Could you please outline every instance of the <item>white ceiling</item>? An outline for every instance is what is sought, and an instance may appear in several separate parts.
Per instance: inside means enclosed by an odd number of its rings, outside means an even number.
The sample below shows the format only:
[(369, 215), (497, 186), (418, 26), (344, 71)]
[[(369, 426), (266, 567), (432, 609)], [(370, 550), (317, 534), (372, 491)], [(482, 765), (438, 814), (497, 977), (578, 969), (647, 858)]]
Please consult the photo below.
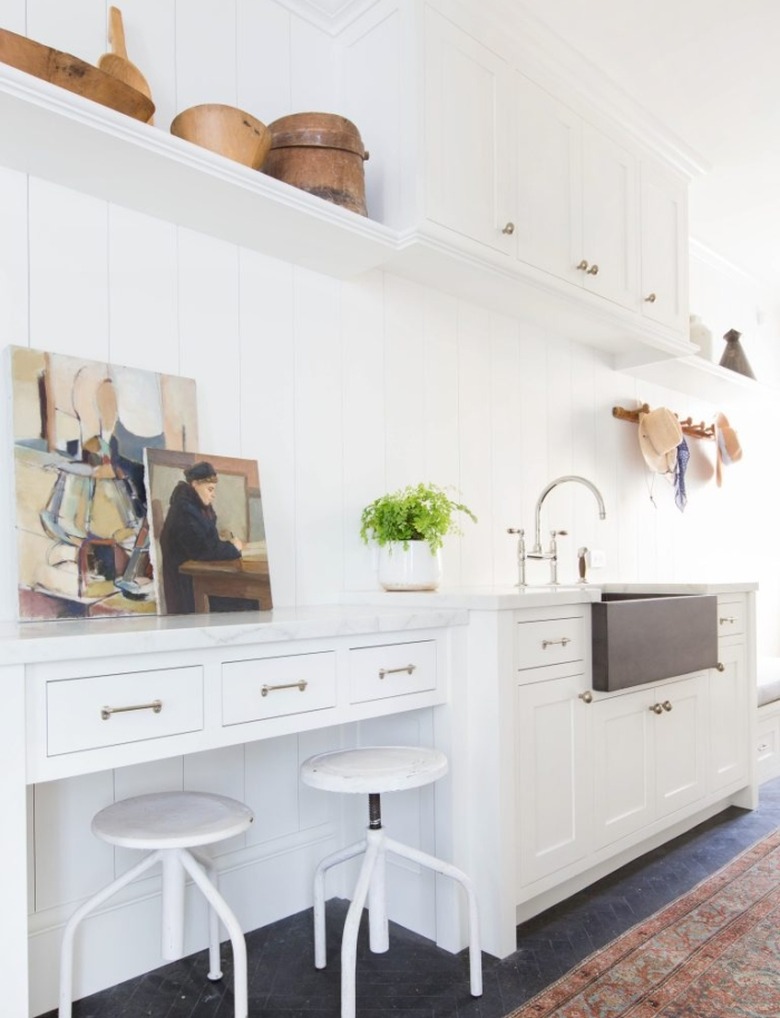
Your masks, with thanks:
[(694, 182), (691, 189), (691, 235), (730, 261), (780, 289), (780, 9), (777, 0), (526, 0), (524, 5), (536, 19), (597, 65), (634, 100), (654, 115), (710, 164), (711, 171)]

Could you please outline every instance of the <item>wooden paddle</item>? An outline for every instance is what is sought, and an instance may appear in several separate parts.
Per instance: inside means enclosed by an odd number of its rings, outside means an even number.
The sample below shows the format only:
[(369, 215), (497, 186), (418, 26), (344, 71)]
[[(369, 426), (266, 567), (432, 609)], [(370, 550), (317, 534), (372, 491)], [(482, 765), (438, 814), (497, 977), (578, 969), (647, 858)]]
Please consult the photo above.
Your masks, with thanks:
[[(141, 93), (151, 99), (151, 89), (146, 79), (142, 73), (128, 58), (126, 47), (122, 15), (118, 8), (111, 6), (109, 10), (109, 25), (108, 38), (112, 51), (101, 56), (97, 65), (100, 69), (134, 88)], [(148, 123), (152, 123), (154, 119), (150, 116)]]

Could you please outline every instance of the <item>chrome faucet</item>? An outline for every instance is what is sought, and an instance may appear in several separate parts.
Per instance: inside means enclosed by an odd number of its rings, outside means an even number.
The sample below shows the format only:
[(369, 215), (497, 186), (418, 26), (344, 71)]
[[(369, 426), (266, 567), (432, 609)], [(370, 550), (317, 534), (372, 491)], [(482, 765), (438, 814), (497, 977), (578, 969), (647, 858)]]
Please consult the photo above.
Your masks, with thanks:
[[(534, 559), (549, 559), (551, 566), (551, 585), (557, 584), (557, 536), (566, 534), (566, 531), (558, 530), (551, 531), (551, 540), (549, 550), (544, 553), (541, 543), (541, 511), (545, 498), (558, 486), (567, 482), (576, 482), (585, 485), (593, 494), (597, 501), (600, 519), (605, 519), (606, 511), (603, 498), (597, 487), (586, 478), (578, 475), (565, 475), (550, 482), (543, 490), (536, 504), (535, 513), (535, 534), (533, 547), (526, 557)], [(524, 581), (524, 568), (522, 577)]]

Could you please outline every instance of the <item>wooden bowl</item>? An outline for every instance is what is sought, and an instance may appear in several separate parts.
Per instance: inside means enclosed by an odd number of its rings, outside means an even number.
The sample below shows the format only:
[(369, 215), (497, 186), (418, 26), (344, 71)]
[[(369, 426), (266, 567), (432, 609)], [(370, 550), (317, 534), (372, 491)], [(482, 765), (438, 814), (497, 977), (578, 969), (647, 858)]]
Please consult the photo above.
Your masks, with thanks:
[(246, 112), (231, 106), (219, 104), (205, 104), (187, 108), (175, 117), (170, 128), (172, 134), (255, 169), (260, 169), (271, 146), (272, 136), (267, 126)]
[(134, 88), (88, 63), (78, 58), (4, 29), (0, 29), (0, 61), (32, 75), (137, 119), (146, 122), (154, 114), (155, 106), (151, 99)]

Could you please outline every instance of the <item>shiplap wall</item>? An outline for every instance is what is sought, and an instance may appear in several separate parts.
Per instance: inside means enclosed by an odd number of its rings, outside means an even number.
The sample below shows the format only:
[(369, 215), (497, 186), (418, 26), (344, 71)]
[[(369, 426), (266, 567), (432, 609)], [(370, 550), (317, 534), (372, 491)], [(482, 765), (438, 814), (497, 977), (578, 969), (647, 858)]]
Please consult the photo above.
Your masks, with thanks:
[[(259, 460), (275, 601), (280, 605), (332, 602), (348, 591), (375, 588), (374, 559), (358, 539), (359, 510), (382, 491), (423, 479), (454, 486), (480, 519), (444, 549), (445, 582), (449, 585), (513, 584), (515, 577), (514, 545), (506, 526), (533, 527), (533, 506), (544, 484), (562, 473), (584, 474), (602, 489), (609, 516), (599, 523), (591, 493), (572, 484), (553, 493), (546, 504), (544, 526), (568, 529), (561, 542), (560, 578), (574, 580), (578, 546), (604, 549), (608, 566), (592, 580), (760, 580), (760, 641), (763, 651), (778, 653), (778, 538), (772, 531), (774, 430), (759, 406), (725, 407), (743, 440), (745, 459), (727, 470), (723, 489), (714, 486), (712, 443), (691, 443), (688, 509), (679, 513), (667, 483), (646, 473), (633, 428), (612, 418), (611, 407), (641, 400), (709, 421), (717, 407), (705, 400), (647, 385), (612, 370), (602, 354), (379, 271), (344, 284), (20, 174), (0, 169), (0, 325), (3, 342), (187, 375), (197, 379), (201, 450)], [(126, 0), (123, 7), (129, 53), (151, 81), (162, 130), (177, 110), (204, 100), (238, 104), (267, 121), (295, 109), (337, 109), (330, 41), (311, 25), (269, 0)], [(280, 742), (57, 783), (31, 790), (31, 922), (39, 966), (51, 964), (60, 923), (76, 902), (126, 864), (88, 834), (91, 814), (116, 796), (159, 787), (206, 787), (236, 795), (279, 822), (252, 834), (269, 846), (326, 820), (302, 808), (296, 793), (298, 759), (341, 735)], [(90, 60), (105, 50), (106, 0), (0, 0), (0, 24)], [(693, 310), (729, 317), (722, 305), (732, 292), (735, 310), (754, 305), (754, 287), (722, 267), (701, 264), (693, 276)], [(126, 976), (94, 933), (84, 987)], [(776, 378), (776, 322), (758, 331), (748, 353), (756, 370)], [(261, 800), (252, 773), (273, 766), (284, 811)], [(14, 579), (7, 571), (0, 593), (0, 618), (16, 618)], [(12, 487), (6, 484), (0, 507), (5, 542), (12, 544)], [(430, 721), (414, 717), (402, 723), (397, 738), (417, 739)], [(51, 980), (37, 980), (33, 1007), (52, 1007)], [(11, 477), (10, 440), (4, 420), (0, 446), (4, 476)], [(530, 581), (545, 582), (547, 564), (529, 563)], [(359, 125), (367, 142), (376, 125)], [(272, 902), (259, 914), (274, 918)]]

